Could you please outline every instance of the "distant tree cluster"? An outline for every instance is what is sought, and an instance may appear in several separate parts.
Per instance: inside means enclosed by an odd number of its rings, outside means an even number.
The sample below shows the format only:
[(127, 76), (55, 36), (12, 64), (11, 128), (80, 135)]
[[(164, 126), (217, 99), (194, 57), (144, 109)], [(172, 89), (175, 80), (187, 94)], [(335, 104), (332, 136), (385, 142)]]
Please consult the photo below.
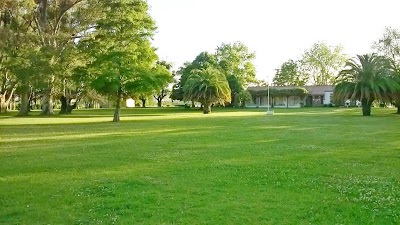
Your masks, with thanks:
[(217, 48), (215, 53), (202, 52), (191, 62), (186, 62), (177, 72), (178, 78), (171, 95), (171, 99), (189, 101), (193, 102), (198, 101), (203, 105), (204, 113), (208, 113), (211, 111), (210, 106), (217, 103), (221, 104), (236, 105), (244, 104), (245, 100), (248, 96), (245, 90), (249, 82), (255, 82), (255, 68), (252, 62), (255, 58), (255, 54), (250, 52), (245, 44), (238, 42), (230, 44), (223, 44)]

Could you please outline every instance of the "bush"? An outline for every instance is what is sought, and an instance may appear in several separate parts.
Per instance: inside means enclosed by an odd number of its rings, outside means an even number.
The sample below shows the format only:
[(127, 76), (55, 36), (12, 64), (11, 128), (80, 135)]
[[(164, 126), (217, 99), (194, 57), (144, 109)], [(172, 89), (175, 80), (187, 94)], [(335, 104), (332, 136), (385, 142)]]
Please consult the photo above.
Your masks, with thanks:
[(335, 106), (331, 103), (327, 104), (323, 104), (323, 107), (333, 107)]

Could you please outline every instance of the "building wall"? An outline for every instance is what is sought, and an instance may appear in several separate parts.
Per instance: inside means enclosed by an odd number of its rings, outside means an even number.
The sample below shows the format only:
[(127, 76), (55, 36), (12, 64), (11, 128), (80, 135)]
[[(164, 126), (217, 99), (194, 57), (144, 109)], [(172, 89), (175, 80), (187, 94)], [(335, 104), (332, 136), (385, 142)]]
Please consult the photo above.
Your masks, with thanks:
[(274, 107), (279, 108), (300, 108), (303, 102), (301, 98), (298, 96), (290, 96), (289, 98), (285, 97), (275, 97), (274, 100)]

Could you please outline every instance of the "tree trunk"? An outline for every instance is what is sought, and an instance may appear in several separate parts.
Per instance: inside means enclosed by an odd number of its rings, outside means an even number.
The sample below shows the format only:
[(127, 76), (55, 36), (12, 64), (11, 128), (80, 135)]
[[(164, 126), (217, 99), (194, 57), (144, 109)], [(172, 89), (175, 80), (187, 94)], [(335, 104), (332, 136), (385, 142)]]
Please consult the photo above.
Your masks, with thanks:
[(365, 98), (363, 98), (362, 101), (362, 110), (363, 116), (370, 116), (371, 114), (371, 106), (373, 101), (371, 100), (369, 100)]
[(289, 107), (289, 97), (287, 95), (286, 100), (287, 100), (286, 103), (288, 109)]
[(120, 91), (118, 91), (116, 102), (116, 106), (114, 114), (113, 122), (119, 122), (120, 120), (121, 109), (122, 95)]
[(77, 101), (72, 105), (69, 104), (67, 105), (66, 114), (71, 114), (72, 112), (72, 110), (76, 109), (77, 103)]
[(158, 107), (162, 107), (162, 99), (160, 100), (161, 99), (157, 99), (157, 105)]
[(210, 114), (211, 112), (211, 104), (210, 103), (207, 103), (203, 104), (203, 113), (206, 114)]
[(71, 100), (73, 99), (68, 99), (67, 97), (63, 96), (62, 95), (60, 99), (61, 101), (61, 109), (59, 113), (60, 114), (71, 114), (73, 109), (75, 109), (77, 105), (78, 101), (78, 98), (76, 101), (72, 106), (71, 104)]
[(146, 106), (146, 99), (142, 99), (141, 102), (142, 100), (142, 108), (145, 108)]
[(271, 103), (271, 108), (274, 108), (274, 97), (272, 97), (271, 100), (270, 105)]
[(41, 114), (44, 115), (52, 115), (54, 113), (53, 108), (53, 97), (51, 91), (49, 91), (45, 93), (42, 98), (42, 110)]
[[(0, 94), (0, 113), (6, 113), (8, 109), (8, 107), (11, 111), (13, 106), (15, 110), (15, 98), (14, 93), (16, 89), (15, 86), (10, 93), (8, 95), (8, 100), (7, 97), (7, 91), (2, 94)], [(14, 104), (10, 105), (11, 98), (12, 99), (14, 100)]]
[(0, 113), (6, 113), (7, 111), (7, 107), (8, 107), (6, 103), (6, 98), (5, 94), (1, 94), (3, 95), (0, 95)]
[(59, 114), (67, 114), (67, 111), (68, 103), (67, 99), (64, 95), (60, 97), (61, 105), (60, 111)]
[(397, 114), (400, 114), (400, 106), (398, 106), (397, 109)]
[(18, 116), (28, 116), (29, 110), (29, 95), (28, 91), (23, 91), (20, 96), (20, 107)]
[(237, 101), (236, 97), (236, 93), (232, 92), (231, 92), (231, 101), (229, 105), (231, 107), (237, 106), (236, 99)]

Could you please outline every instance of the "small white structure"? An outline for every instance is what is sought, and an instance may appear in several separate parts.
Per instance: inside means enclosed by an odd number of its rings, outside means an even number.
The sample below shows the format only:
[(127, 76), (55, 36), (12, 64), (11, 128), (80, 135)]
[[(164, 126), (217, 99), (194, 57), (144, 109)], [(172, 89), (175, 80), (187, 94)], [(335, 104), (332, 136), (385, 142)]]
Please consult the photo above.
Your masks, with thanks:
[(126, 98), (126, 106), (127, 108), (131, 108), (135, 107), (135, 102), (132, 98), (128, 98), (127, 100)]
[(348, 98), (345, 102), (345, 106), (348, 108), (350, 106), (351, 102), (350, 98), (349, 100)]
[(356, 101), (356, 105), (357, 107), (361, 107), (362, 105), (361, 101), (357, 100)]

